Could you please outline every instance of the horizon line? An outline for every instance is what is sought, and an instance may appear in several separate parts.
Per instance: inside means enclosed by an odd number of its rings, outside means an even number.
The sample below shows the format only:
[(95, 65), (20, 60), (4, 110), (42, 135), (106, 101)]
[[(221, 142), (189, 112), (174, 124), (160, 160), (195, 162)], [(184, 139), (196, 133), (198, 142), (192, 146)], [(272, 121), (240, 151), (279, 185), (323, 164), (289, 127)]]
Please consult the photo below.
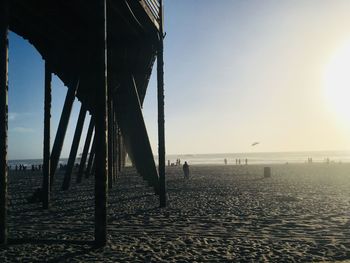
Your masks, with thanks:
[[(214, 155), (233, 154), (250, 154), (255, 153), (253, 154), (272, 153), (291, 153), (316, 152), (350, 152), (350, 149), (346, 150), (336, 150), (332, 149), (334, 150), (301, 150), (281, 151), (266, 151), (246, 152), (224, 152), (204, 153), (167, 153), (166, 156), (173, 155)], [(8, 159), (8, 161), (19, 160), (34, 160), (43, 159), (43, 157), (38, 157), (40, 158), (14, 158)], [(70, 157), (62, 157), (59, 159), (67, 159)], [(154, 154), (153, 156), (158, 156), (158, 154)], [(78, 159), (79, 157), (75, 158)]]

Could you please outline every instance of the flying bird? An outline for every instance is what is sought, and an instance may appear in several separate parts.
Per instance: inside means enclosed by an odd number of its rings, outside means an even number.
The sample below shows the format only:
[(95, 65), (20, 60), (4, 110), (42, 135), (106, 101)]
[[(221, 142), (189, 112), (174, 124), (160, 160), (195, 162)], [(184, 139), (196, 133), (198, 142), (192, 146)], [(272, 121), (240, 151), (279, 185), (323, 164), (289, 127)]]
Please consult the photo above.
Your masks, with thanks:
[(251, 146), (254, 146), (260, 143), (258, 142), (254, 142), (254, 144), (253, 142)]

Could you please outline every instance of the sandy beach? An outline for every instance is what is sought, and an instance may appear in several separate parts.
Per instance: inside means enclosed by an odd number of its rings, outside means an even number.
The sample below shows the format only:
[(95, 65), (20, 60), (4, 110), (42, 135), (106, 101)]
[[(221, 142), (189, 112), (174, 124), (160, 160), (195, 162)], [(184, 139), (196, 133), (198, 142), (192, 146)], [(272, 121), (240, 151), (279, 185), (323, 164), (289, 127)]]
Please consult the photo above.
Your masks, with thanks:
[(263, 178), (263, 165), (221, 166), (191, 166), (191, 179), (184, 181), (181, 167), (167, 167), (167, 181), (169, 205), (166, 209), (158, 209), (158, 199), (132, 168), (127, 168), (120, 176), (117, 183), (109, 194), (108, 245), (102, 249), (94, 249), (92, 242), (93, 238), (93, 216), (94, 210), (93, 177), (78, 186), (73, 184), (70, 191), (59, 191), (62, 174), (58, 175), (53, 194), (51, 208), (47, 211), (41, 209), (41, 203), (28, 204), (26, 199), (41, 183), (41, 173), (28, 171), (24, 173), (11, 171), (9, 178), (9, 230), (10, 244), (6, 247), (0, 248), (0, 262), (186, 262), (265, 262), (343, 261), (350, 258), (350, 164), (313, 164), (296, 164), (272, 165), (272, 178)]

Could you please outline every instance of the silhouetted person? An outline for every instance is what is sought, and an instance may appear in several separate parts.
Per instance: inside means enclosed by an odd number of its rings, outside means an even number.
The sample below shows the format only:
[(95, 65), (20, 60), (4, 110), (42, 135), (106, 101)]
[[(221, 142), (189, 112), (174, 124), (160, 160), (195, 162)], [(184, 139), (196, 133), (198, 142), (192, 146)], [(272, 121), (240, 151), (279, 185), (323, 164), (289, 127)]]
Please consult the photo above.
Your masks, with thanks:
[(225, 157), (224, 162), (224, 164), (227, 165), (227, 159)]
[(238, 159), (238, 164), (241, 165), (241, 161), (242, 160)]
[(245, 161), (245, 165), (249, 164), (248, 163), (248, 159), (246, 157)]
[(189, 175), (190, 171), (189, 170), (189, 166), (185, 160), (185, 162), (183, 166), (184, 177), (185, 179), (189, 179)]

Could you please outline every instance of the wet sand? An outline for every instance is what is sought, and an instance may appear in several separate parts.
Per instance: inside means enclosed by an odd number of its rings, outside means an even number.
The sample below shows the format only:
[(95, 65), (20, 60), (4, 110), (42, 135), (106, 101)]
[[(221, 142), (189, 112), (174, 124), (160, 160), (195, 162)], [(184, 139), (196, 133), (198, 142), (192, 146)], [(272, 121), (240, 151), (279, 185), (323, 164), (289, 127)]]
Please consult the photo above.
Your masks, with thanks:
[(9, 215), (9, 228), (10, 246), (0, 249), (0, 262), (33, 262), (37, 261), (56, 262), (232, 262), (243, 261), (288, 262), (339, 261), (350, 259), (350, 164), (333, 164), (300, 164), (272, 165), (272, 178), (263, 178), (263, 166), (258, 165), (226, 166), (191, 166), (191, 179), (184, 181), (180, 167), (167, 167), (167, 181), (169, 205), (166, 209), (158, 209), (159, 200), (152, 191), (132, 169), (126, 169), (110, 193), (109, 208), (108, 245), (101, 249), (94, 249), (92, 243), (94, 230), (93, 225), (94, 206), (93, 179), (86, 180), (79, 186), (73, 184), (71, 191), (59, 191), (62, 174), (56, 179), (51, 208), (47, 211), (41, 209), (41, 204), (27, 204), (26, 199), (41, 183), (42, 178), (39, 172), (11, 173), (9, 179), (10, 208)]

